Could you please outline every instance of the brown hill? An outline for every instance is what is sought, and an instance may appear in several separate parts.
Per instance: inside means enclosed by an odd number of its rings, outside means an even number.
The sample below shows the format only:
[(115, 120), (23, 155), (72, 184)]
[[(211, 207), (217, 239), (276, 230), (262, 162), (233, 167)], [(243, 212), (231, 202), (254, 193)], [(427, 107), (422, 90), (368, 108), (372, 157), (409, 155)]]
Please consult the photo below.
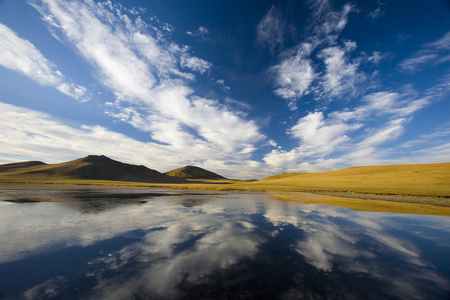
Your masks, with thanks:
[(40, 162), (25, 162), (2, 165), (0, 165), (0, 175), (33, 177), (35, 175), (41, 178), (47, 176), (54, 178), (60, 177), (78, 179), (101, 180), (126, 181), (137, 182), (160, 183), (180, 183), (185, 182), (185, 180), (168, 176), (157, 171), (146, 167), (142, 165), (141, 166), (123, 163), (109, 158), (105, 156), (89, 155), (90, 156), (59, 164), (47, 164)]
[(204, 169), (199, 167), (193, 166), (186, 166), (181, 168), (180, 168), (172, 170), (173, 171), (165, 172), (164, 174), (174, 177), (178, 178), (193, 179), (198, 179), (219, 180), (226, 179), (226, 178), (213, 172)]

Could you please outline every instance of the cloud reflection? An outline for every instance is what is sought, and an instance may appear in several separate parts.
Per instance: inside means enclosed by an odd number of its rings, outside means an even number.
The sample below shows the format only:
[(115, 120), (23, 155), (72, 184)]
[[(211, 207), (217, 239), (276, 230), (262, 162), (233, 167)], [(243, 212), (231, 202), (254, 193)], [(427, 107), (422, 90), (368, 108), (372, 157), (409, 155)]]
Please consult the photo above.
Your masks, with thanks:
[[(435, 266), (423, 256), (423, 252), (415, 243), (416, 236), (398, 232), (403, 230), (402, 221), (417, 218), (423, 233), (428, 229), (419, 219), (431, 219), (425, 216), (400, 216), (392, 214), (372, 213), (354, 211), (330, 206), (310, 205), (306, 204), (301, 206), (287, 202), (281, 203), (274, 202), (267, 206), (266, 217), (278, 226), (284, 226), (291, 225), (303, 232), (304, 236), (293, 243), (293, 247), (298, 254), (302, 255), (307, 263), (324, 272), (343, 271), (347, 273), (365, 275), (385, 283), (384, 292), (400, 299), (424, 299), (433, 294), (433, 289), (447, 290), (450, 283), (448, 279), (438, 275)], [(442, 223), (447, 225), (440, 227), (445, 236), (449, 236), (450, 231), (448, 218), (441, 218)], [(284, 213), (297, 209), (296, 215)], [(442, 242), (445, 238), (436, 238)]]
[[(48, 192), (63, 202), (57, 203), (20, 204), (2, 204), (0, 211), (0, 239), (10, 241), (0, 245), (0, 279), (2, 266), (15, 266), (45, 254), (50, 264), (52, 255), (63, 257), (75, 251), (81, 255), (74, 274), (62, 276), (59, 268), (49, 277), (43, 276), (21, 292), (24, 298), (61, 297), (73, 278), (84, 278), (85, 298), (108, 299), (122, 299), (134, 297), (159, 299), (195, 297), (198, 286), (230, 292), (222, 286), (232, 278), (236, 286), (243, 285), (248, 292), (263, 293), (273, 285), (279, 289), (278, 296), (328, 298), (332, 296), (347, 297), (349, 291), (356, 297), (370, 294), (403, 299), (439, 298), (448, 292), (449, 280), (444, 261), (442, 265), (424, 249), (424, 241), (444, 251), (449, 248), (450, 220), (444, 217), (416, 216), (401, 216), (393, 214), (358, 212), (341, 208), (272, 200), (263, 194), (251, 193), (169, 196), (131, 200), (100, 210), (76, 209), (80, 202), (79, 197), (63, 199), (61, 191)], [(317, 281), (321, 284), (310, 284)]]

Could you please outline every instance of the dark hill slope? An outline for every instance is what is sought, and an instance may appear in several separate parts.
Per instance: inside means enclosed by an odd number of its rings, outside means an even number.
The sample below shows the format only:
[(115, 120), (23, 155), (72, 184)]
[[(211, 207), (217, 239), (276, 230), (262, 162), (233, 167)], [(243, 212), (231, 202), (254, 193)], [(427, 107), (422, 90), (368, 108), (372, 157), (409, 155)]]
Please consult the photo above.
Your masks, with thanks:
[(226, 179), (226, 178), (213, 172), (194, 166), (186, 166), (181, 168), (180, 168), (164, 173), (165, 174), (174, 177), (178, 178), (193, 179), (200, 179), (217, 180)]
[(141, 165), (141, 166), (123, 163), (104, 156), (88, 155), (90, 156), (59, 164), (47, 164), (34, 162), (34, 166), (29, 162), (4, 165), (0, 166), (0, 174), (5, 173), (9, 175), (35, 175), (55, 177), (61, 177), (78, 179), (101, 180), (126, 181), (137, 182), (160, 183), (180, 183), (185, 182), (183, 179), (171, 177), (154, 170)]

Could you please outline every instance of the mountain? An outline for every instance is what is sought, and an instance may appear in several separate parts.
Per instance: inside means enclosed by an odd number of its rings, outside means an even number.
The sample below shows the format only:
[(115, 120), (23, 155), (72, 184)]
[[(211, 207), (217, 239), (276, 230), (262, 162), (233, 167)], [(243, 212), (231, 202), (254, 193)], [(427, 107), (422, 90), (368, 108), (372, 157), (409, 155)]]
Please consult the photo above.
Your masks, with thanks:
[(142, 165), (141, 166), (123, 163), (109, 158), (103, 155), (99, 156), (95, 155), (88, 155), (90, 156), (59, 164), (46, 164), (42, 162), (34, 161), (0, 165), (0, 175), (15, 176), (24, 176), (31, 177), (36, 176), (40, 177), (47, 176), (55, 178), (61, 177), (75, 179), (104, 180), (139, 182), (156, 183), (182, 183), (187, 181), (180, 178), (175, 178), (161, 173), (155, 170), (146, 167)]
[(181, 168), (175, 169), (171, 171), (165, 172), (164, 174), (174, 177), (178, 178), (193, 179), (200, 179), (217, 180), (226, 179), (226, 178), (213, 172), (204, 169), (199, 167), (193, 166), (186, 166)]

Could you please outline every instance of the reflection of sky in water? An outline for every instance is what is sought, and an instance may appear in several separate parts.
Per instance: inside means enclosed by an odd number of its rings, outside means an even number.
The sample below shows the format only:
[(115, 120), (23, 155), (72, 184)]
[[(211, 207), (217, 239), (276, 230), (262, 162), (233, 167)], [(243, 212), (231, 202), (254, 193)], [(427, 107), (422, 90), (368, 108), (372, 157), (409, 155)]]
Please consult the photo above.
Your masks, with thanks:
[(60, 202), (11, 204), (6, 202), (0, 203), (0, 298), (65, 298), (126, 299), (135, 296), (145, 298), (215, 298), (348, 299), (440, 299), (450, 297), (450, 218), (361, 212), (334, 207), (271, 200), (267, 195), (254, 193), (238, 193), (201, 195), (186, 191), (182, 196), (168, 196), (181, 192), (159, 189), (160, 196), (151, 195), (155, 190), (132, 190), (136, 197), (125, 196), (128, 190), (104, 191), (8, 191), (0, 194), (0, 199), (27, 197), (49, 198)]

